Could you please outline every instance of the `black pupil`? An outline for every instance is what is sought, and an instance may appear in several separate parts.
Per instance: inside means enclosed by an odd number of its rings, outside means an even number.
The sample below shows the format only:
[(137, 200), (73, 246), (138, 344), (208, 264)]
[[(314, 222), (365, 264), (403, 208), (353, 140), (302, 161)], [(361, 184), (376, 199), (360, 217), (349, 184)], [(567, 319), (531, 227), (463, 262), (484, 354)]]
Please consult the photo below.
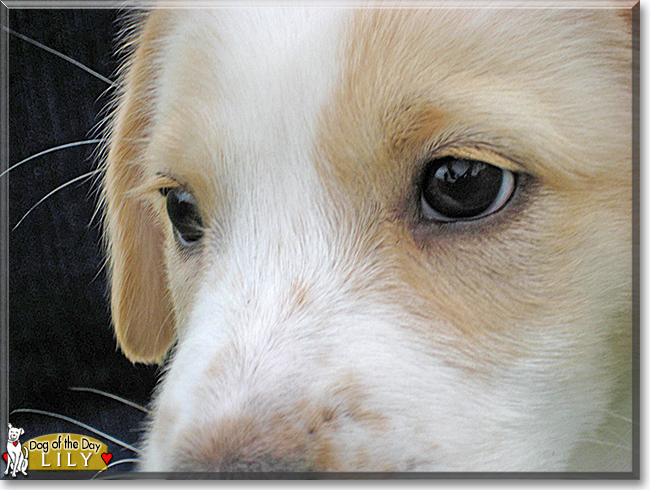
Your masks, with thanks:
[(182, 190), (170, 189), (166, 195), (166, 206), (169, 217), (177, 232), (186, 242), (196, 242), (203, 236), (201, 219), (194, 199), (188, 192)]
[(423, 196), (431, 208), (442, 215), (449, 218), (468, 218), (475, 217), (486, 211), (496, 199), (502, 186), (503, 172), (500, 168), (477, 161), (452, 158), (444, 158), (433, 162), (426, 173), (423, 188)]

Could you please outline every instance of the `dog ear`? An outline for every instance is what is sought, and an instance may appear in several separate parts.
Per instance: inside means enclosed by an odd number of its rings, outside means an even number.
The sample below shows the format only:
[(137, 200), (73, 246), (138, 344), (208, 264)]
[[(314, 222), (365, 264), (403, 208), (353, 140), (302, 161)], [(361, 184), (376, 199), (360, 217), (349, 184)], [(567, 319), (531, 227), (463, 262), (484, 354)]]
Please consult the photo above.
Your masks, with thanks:
[(117, 100), (117, 107), (111, 123), (103, 186), (103, 204), (105, 233), (110, 277), (112, 317), (118, 344), (127, 357), (134, 362), (152, 363), (162, 361), (174, 339), (174, 317), (166, 276), (163, 251), (163, 231), (154, 219), (150, 205), (134, 195), (133, 190), (142, 184), (143, 172), (143, 154), (151, 113), (154, 75), (153, 44), (161, 31), (162, 16), (153, 11), (142, 25), (140, 32), (130, 40), (131, 54), (122, 72), (120, 93)]
[(25, 429), (21, 428), (20, 427), (19, 432), (20, 430), (19, 435), (23, 435), (24, 434), (24, 430)]

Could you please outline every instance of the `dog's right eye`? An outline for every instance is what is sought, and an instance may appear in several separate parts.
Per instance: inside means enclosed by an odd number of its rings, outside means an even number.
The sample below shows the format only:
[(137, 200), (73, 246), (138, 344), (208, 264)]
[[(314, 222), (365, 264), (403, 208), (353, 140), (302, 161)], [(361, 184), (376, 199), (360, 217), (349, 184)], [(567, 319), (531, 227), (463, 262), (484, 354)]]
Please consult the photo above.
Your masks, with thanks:
[(188, 191), (178, 188), (164, 188), (159, 191), (166, 199), (166, 207), (169, 218), (173, 226), (176, 238), (182, 246), (188, 248), (197, 244), (203, 236), (203, 225), (196, 201), (193, 195)]

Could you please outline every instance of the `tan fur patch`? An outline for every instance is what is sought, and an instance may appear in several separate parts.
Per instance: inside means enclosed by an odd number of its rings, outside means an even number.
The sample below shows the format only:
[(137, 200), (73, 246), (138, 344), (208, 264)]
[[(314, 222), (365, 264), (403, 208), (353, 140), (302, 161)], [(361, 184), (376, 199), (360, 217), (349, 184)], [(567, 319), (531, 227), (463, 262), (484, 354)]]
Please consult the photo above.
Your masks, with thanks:
[(132, 191), (143, 184), (142, 152), (148, 135), (153, 94), (152, 90), (155, 74), (152, 59), (156, 50), (155, 43), (164, 33), (168, 19), (165, 11), (157, 10), (150, 14), (137, 41), (132, 61), (125, 69), (124, 87), (119, 109), (112, 124), (110, 150), (107, 158), (104, 190), (106, 206), (105, 210), (112, 285), (112, 309), (116, 335), (121, 348), (132, 361), (147, 362), (160, 362), (173, 340), (174, 330), (174, 318), (165, 277), (163, 251), (164, 233), (151, 219), (151, 210), (148, 205), (133, 195)]
[[(622, 230), (630, 230), (630, 106), (622, 103), (621, 94), (630, 92), (629, 43), (610, 12), (541, 10), (536, 14), (513, 10), (367, 10), (357, 12), (348, 27), (343, 59), (347, 60), (335, 99), (323, 115), (317, 155), (320, 173), (338, 207), (333, 213), (349, 233), (348, 242), (358, 257), (384, 266), (378, 276), (360, 279), (365, 287), (391, 288), (415, 321), (409, 326), (437, 343), (446, 343), (463, 353), (447, 362), (466, 364), (462, 359), (482, 359), (488, 366), (534, 352), (535, 346), (502, 341), (524, 326), (532, 328), (540, 318), (556, 318), (560, 324), (576, 321), (591, 305), (603, 300), (596, 288), (583, 287), (579, 278), (593, 276), (586, 249), (594, 250), (593, 241), (604, 241), (620, 267), (630, 255), (630, 241), (613, 238)], [(417, 182), (425, 161), (445, 155), (472, 158), (528, 175), (508, 210), (478, 222), (453, 226), (425, 223), (417, 215)], [(615, 32), (616, 43), (584, 35), (584, 25)], [(493, 26), (490, 30), (472, 31), (474, 21)], [(600, 80), (581, 80), (580, 73), (599, 73)], [(552, 54), (550, 43), (572, 47)], [(580, 44), (571, 39), (576, 25), (580, 30)], [(630, 278), (627, 267), (619, 268), (621, 278)], [(361, 228), (369, 234), (360, 241), (356, 236)], [(604, 203), (597, 216), (592, 203)], [(477, 364), (472, 360), (468, 369), (476, 372)], [(596, 109), (603, 117), (591, 118)], [(601, 135), (594, 147), (594, 135)]]

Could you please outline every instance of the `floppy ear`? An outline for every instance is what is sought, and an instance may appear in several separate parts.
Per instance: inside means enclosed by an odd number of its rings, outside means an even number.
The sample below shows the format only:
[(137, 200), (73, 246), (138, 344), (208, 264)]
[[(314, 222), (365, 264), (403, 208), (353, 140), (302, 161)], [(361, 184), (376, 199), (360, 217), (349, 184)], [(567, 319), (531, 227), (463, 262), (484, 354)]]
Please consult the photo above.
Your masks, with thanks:
[(161, 30), (162, 16), (153, 12), (146, 20), (141, 31), (131, 43), (134, 47), (130, 59), (124, 69), (121, 90), (117, 100), (117, 109), (112, 120), (103, 186), (104, 223), (110, 276), (112, 317), (118, 344), (130, 361), (147, 363), (161, 362), (174, 339), (174, 317), (166, 277), (163, 250), (164, 232), (153, 218), (153, 214), (149, 204), (136, 197), (132, 191), (143, 183), (143, 155), (153, 103), (152, 84), (155, 76), (153, 43)]

